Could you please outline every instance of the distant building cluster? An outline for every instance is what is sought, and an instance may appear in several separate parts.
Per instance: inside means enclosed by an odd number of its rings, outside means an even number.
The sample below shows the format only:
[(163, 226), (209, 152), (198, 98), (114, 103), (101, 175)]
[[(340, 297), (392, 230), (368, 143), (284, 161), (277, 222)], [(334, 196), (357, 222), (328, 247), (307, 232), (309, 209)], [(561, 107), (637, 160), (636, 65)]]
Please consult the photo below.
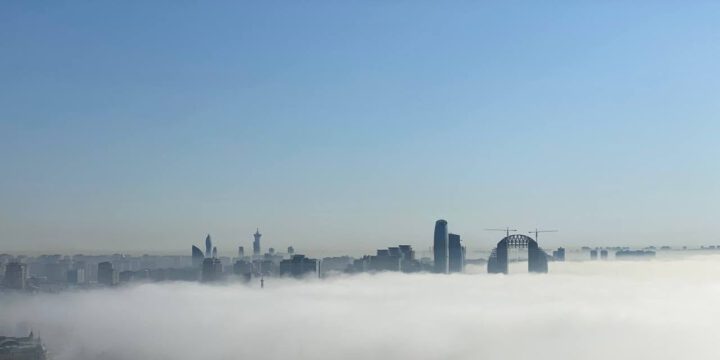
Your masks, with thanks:
[(47, 352), (41, 340), (33, 335), (32, 331), (27, 337), (14, 337), (0, 336), (0, 360), (47, 360)]
[[(356, 258), (349, 256), (328, 257), (316, 259), (297, 253), (293, 246), (288, 246), (285, 254), (272, 248), (263, 253), (261, 241), (263, 237), (258, 228), (252, 236), (252, 252), (247, 254), (243, 245), (237, 246), (235, 257), (221, 256), (209, 233), (205, 238), (204, 250), (195, 245), (191, 246), (189, 256), (132, 256), (121, 254), (95, 256), (79, 254), (70, 256), (48, 255), (33, 257), (0, 254), (0, 290), (21, 291), (57, 291), (68, 288), (112, 287), (134, 282), (183, 281), (197, 281), (209, 283), (229, 281), (257, 282), (264, 285), (264, 279), (274, 277), (314, 278), (330, 276), (339, 273), (352, 273), (401, 272), (405, 273), (430, 272), (446, 274), (464, 272), (466, 265), (487, 265), (487, 273), (508, 273), (509, 263), (516, 261), (528, 261), (528, 272), (547, 273), (549, 261), (561, 262), (566, 261), (566, 249), (562, 247), (555, 249), (550, 256), (540, 247), (536, 240), (526, 235), (510, 234), (512, 229), (487, 229), (504, 231), (507, 235), (484, 257), (467, 259), (467, 252), (460, 235), (449, 232), (447, 220), (436, 220), (433, 233), (432, 246), (422, 253), (431, 255), (419, 257), (411, 245), (404, 244), (377, 250), (375, 254)], [(673, 251), (671, 247), (663, 246), (658, 249), (652, 246), (641, 249), (633, 249), (621, 247), (583, 247), (570, 253), (572, 260), (600, 260), (647, 259), (655, 257), (657, 251)], [(509, 250), (514, 248), (527, 249), (527, 256), (509, 257)], [(720, 250), (720, 246), (703, 246), (695, 250), (710, 251)], [(541, 232), (556, 232), (556, 230), (534, 230), (535, 236)]]
[(352, 273), (367, 272), (374, 272), (391, 271), (411, 273), (425, 270), (419, 261), (415, 257), (415, 253), (410, 245), (399, 245), (399, 246), (382, 249), (377, 250), (376, 255), (367, 255), (353, 261), (351, 265), (347, 267), (347, 271)]

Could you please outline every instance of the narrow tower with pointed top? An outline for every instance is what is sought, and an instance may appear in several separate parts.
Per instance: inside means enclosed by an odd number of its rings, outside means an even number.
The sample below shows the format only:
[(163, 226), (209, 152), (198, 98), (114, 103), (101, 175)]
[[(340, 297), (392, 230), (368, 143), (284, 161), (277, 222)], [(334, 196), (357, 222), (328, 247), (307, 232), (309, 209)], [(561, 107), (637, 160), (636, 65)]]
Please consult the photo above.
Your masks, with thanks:
[(212, 255), (212, 242), (210, 234), (208, 234), (205, 240), (205, 257), (210, 258)]
[(253, 249), (253, 254), (256, 255), (260, 255), (261, 253), (261, 249), (260, 240), (262, 235), (259, 231), (259, 227), (253, 236), (254, 236)]

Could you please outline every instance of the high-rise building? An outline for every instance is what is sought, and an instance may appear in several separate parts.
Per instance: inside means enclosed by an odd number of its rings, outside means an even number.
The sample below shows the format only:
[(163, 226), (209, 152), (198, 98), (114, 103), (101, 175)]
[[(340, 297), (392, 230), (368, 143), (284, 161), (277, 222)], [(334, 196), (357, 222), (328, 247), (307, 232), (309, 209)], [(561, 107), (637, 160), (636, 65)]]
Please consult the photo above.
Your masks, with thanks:
[(243, 260), (237, 260), (233, 266), (233, 273), (237, 276), (246, 281), (251, 280), (253, 272), (253, 266), (252, 262)]
[(405, 260), (415, 260), (415, 253), (411, 245), (399, 245), (398, 248), (400, 252)]
[(448, 234), (448, 261), (449, 259), (448, 268), (448, 272), (460, 272), (464, 271), (465, 259), (465, 253), (464, 249), (461, 244), (461, 239), (459, 235), (455, 234)]
[(398, 247), (400, 254), (401, 259), (400, 270), (403, 272), (417, 272), (423, 270), (420, 262), (415, 259), (415, 253), (410, 245), (399, 245)]
[(282, 260), (280, 263), (280, 275), (285, 276), (302, 277), (311, 275), (318, 276), (319, 264), (319, 260), (307, 258), (303, 255), (293, 255), (290, 259)]
[(436, 221), (434, 233), (434, 244), (433, 248), (434, 256), (434, 269), (436, 273), (448, 273), (449, 269), (448, 267), (449, 263), (448, 258), (448, 230), (447, 221), (441, 219)]
[(212, 246), (212, 242), (210, 234), (208, 234), (205, 240), (205, 257), (211, 257)]
[(23, 290), (27, 287), (26, 281), (28, 273), (26, 264), (18, 262), (9, 262), (5, 267), (5, 271), (4, 284), (6, 288), (12, 289), (19, 290)]
[(558, 261), (565, 261), (565, 250), (562, 246), (555, 251), (553, 251), (553, 260)]
[(213, 247), (212, 256), (213, 258), (217, 258), (218, 253), (217, 248), (218, 247)]
[(121, 283), (126, 283), (132, 281), (134, 278), (134, 271), (126, 270), (125, 271), (121, 271), (118, 276), (120, 284)]
[(290, 245), (287, 249), (287, 253), (290, 255), (293, 255), (295, 251), (294, 252), (294, 248), (291, 246)]
[(219, 259), (215, 258), (206, 258), (203, 262), (202, 268), (201, 279), (204, 282), (211, 282), (220, 280), (222, 277), (222, 265)]
[(82, 267), (75, 267), (75, 268), (67, 271), (67, 282), (74, 285), (83, 284), (85, 281), (85, 269)]
[(242, 258), (243, 256), (244, 258), (244, 248), (243, 246), (239, 246), (238, 249), (238, 257)]
[(260, 255), (261, 253), (261, 246), (260, 242), (262, 235), (263, 234), (259, 233), (259, 228), (258, 228), (253, 236), (254, 236), (253, 249), (253, 255)]
[(370, 256), (368, 259), (368, 263), (366, 267), (368, 271), (401, 271), (401, 257), (400, 252), (398, 247), (391, 248), (385, 249), (378, 249), (375, 256)]
[(193, 245), (191, 251), (192, 249), (192, 266), (196, 268), (200, 267), (203, 261), (204, 257), (204, 255), (201, 249), (196, 246)]
[(608, 258), (608, 250), (606, 249), (602, 249), (600, 252), (600, 258), (603, 260), (607, 260)]
[(119, 275), (117, 271), (113, 267), (112, 262), (102, 262), (98, 264), (97, 279), (99, 283), (108, 286), (113, 286), (117, 284), (119, 280)]

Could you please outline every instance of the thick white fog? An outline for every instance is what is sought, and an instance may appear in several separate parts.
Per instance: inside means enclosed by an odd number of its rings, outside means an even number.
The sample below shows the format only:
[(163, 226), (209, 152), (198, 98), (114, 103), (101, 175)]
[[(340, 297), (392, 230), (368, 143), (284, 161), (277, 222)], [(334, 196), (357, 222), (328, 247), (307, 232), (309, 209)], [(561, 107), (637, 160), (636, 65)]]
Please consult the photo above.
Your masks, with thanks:
[(265, 287), (237, 285), (209, 286), (193, 283), (146, 284), (117, 289), (0, 297), (0, 330), (5, 333), (30, 328), (40, 335), (55, 359), (465, 359), (717, 359), (720, 352), (720, 256), (694, 256), (683, 259), (636, 262), (582, 262), (550, 263), (550, 275), (523, 274), (518, 268), (509, 276), (483, 274), (443, 275), (411, 275), (390, 273), (341, 277), (325, 280), (304, 281), (268, 279)]

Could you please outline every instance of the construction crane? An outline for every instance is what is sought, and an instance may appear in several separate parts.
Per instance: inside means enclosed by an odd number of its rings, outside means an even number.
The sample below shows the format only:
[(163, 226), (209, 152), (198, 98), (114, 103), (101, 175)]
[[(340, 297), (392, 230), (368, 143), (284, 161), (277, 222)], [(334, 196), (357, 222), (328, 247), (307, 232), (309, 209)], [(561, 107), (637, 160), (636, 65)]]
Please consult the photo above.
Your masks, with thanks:
[(519, 231), (515, 229), (510, 229), (510, 227), (507, 227), (503, 229), (485, 229), (485, 231), (501, 231), (506, 232), (506, 237), (509, 236), (510, 232), (515, 232)]
[(537, 243), (538, 239), (538, 234), (541, 233), (558, 232), (558, 230), (538, 230), (537, 228), (533, 231), (527, 232), (530, 234), (535, 234), (535, 240)]

